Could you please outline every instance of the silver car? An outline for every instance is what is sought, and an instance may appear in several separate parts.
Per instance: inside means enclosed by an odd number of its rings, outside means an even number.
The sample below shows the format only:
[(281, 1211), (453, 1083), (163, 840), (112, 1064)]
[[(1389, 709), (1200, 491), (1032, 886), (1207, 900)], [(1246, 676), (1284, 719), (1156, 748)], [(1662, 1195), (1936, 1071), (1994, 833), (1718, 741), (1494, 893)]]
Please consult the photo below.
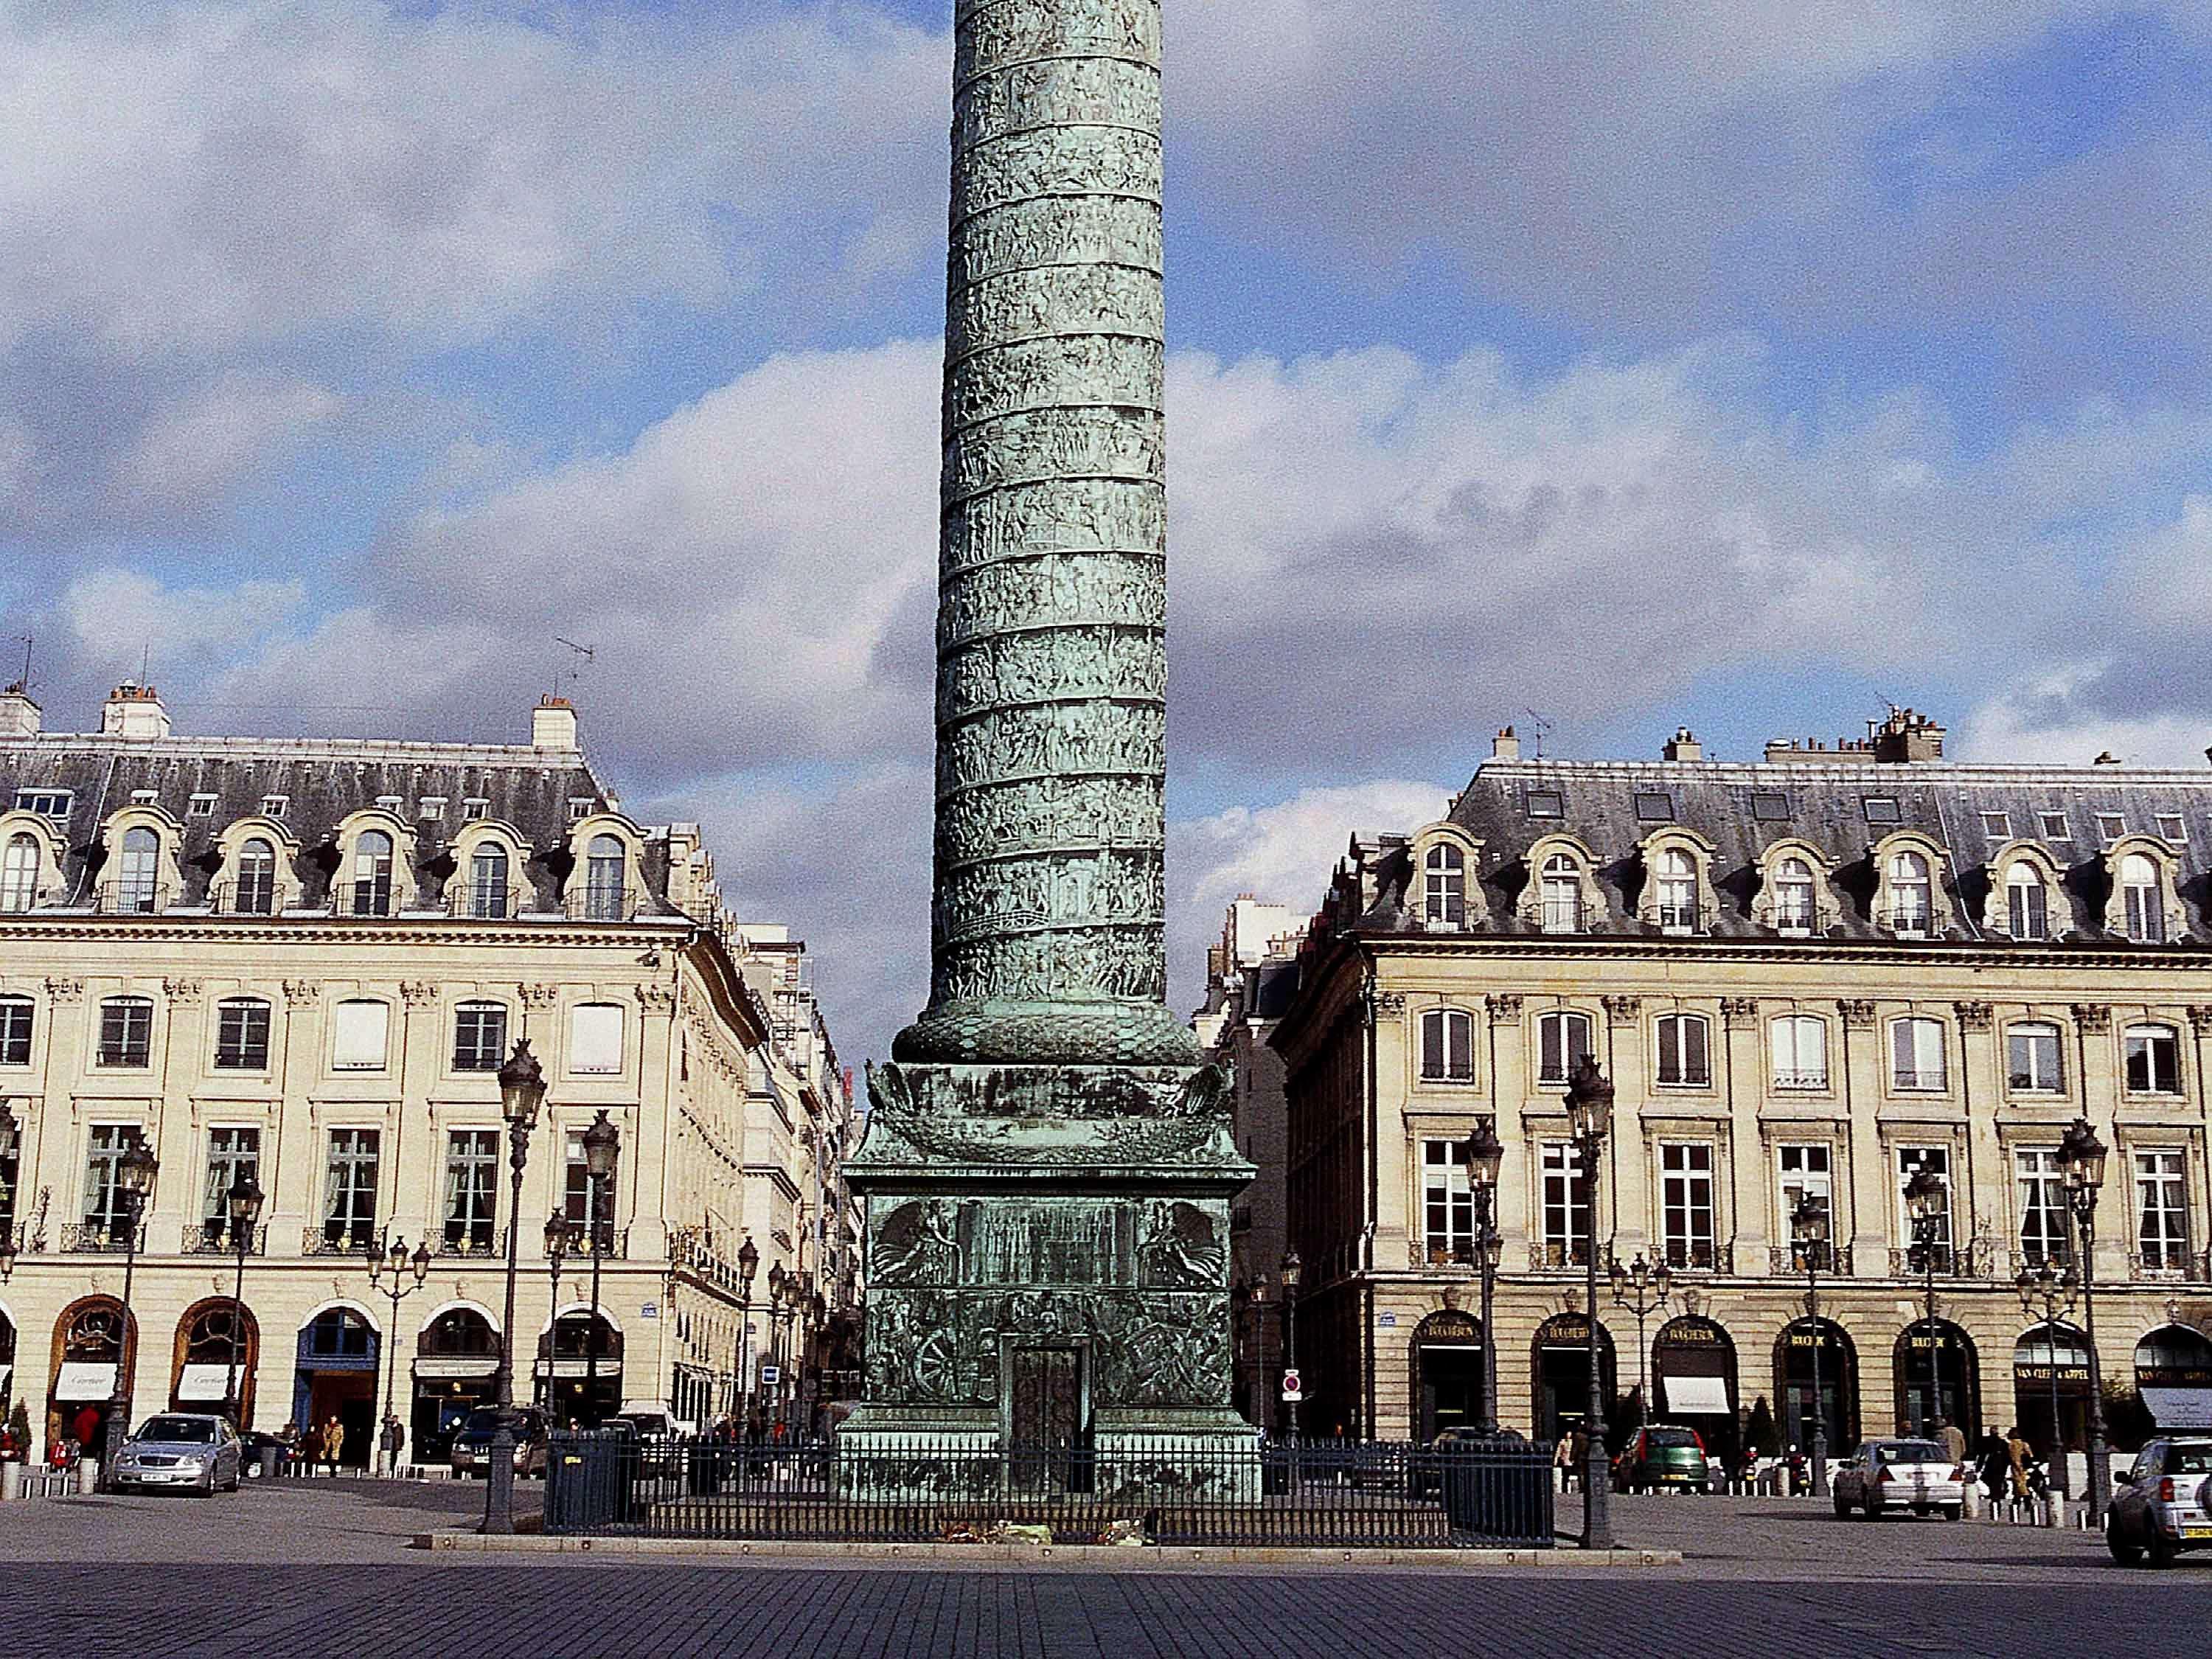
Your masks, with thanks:
[(1841, 1520), (1858, 1514), (1875, 1520), (1892, 1512), (1939, 1513), (1954, 1521), (1963, 1516), (1966, 1472), (1953, 1462), (1946, 1448), (1932, 1441), (1901, 1437), (1866, 1441), (1837, 1472), (1830, 1486), (1835, 1514)]
[(117, 1490), (179, 1489), (205, 1497), (218, 1490), (238, 1492), (242, 1466), (242, 1446), (226, 1419), (212, 1415), (168, 1413), (152, 1417), (123, 1443), (113, 1480)]
[(2185, 1551), (2212, 1549), (2212, 1437), (2153, 1439), (2142, 1449), (2127, 1484), (2113, 1497), (2106, 1517), (2106, 1542), (2114, 1559), (2125, 1566), (2147, 1559), (2149, 1566), (2163, 1568)]

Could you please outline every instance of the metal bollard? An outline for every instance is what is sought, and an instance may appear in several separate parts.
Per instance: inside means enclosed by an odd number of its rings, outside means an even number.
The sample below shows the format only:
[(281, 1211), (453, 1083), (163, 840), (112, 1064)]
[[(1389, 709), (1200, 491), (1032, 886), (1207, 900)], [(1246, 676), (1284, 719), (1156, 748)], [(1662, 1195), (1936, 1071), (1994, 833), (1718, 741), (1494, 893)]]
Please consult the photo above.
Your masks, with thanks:
[(76, 1492), (78, 1495), (88, 1496), (98, 1493), (100, 1468), (97, 1458), (82, 1457), (76, 1466)]
[(0, 1502), (11, 1503), (21, 1501), (25, 1469), (23, 1464), (13, 1461), (0, 1465)]

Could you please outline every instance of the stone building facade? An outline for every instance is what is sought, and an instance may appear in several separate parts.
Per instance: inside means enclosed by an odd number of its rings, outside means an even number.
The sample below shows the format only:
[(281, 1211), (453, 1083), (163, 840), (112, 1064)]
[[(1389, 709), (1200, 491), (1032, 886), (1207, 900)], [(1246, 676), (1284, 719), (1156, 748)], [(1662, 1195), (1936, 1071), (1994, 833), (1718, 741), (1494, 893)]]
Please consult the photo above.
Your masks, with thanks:
[[(0, 1111), (15, 1125), (16, 1155), (0, 1164), (0, 1219), (18, 1254), (0, 1293), (0, 1399), (24, 1403), (35, 1437), (66, 1435), (103, 1409), (119, 1363), (131, 1411), (220, 1407), (236, 1364), (244, 1421), (263, 1429), (339, 1417), (350, 1462), (367, 1459), (388, 1391), (414, 1456), (435, 1457), (460, 1413), (493, 1395), (511, 1204), (496, 1072), (518, 1038), (531, 1041), (549, 1085), (521, 1194), (515, 1397), (584, 1418), (645, 1400), (696, 1420), (730, 1408), (763, 1360), (807, 1352), (818, 1364), (854, 1322), (857, 1232), (838, 1166), (854, 1131), (850, 1092), (805, 978), (803, 947), (775, 929), (750, 934), (726, 913), (697, 828), (635, 822), (579, 750), (574, 710), (549, 698), (526, 746), (177, 737), (152, 690), (122, 687), (94, 734), (49, 733), (20, 688), (0, 695)], [(568, 1257), (556, 1300), (546, 1237), (556, 1211), (588, 1239), (595, 1218), (580, 1138), (602, 1110), (620, 1135), (618, 1167), (595, 1217), (602, 1249), (595, 1324), (589, 1251)], [(118, 1161), (137, 1142), (159, 1159), (122, 1322), (128, 1227), (118, 1227)], [(431, 1251), (428, 1281), (397, 1306), (369, 1283), (366, 1255), (400, 1243)], [(240, 1277), (223, 1195), (241, 1170), (264, 1191), (264, 1218)], [(764, 1279), (778, 1265), (819, 1292), (771, 1319)], [(734, 1259), (749, 1234), (761, 1254), (746, 1338)]]
[[(1545, 1437), (1581, 1421), (1587, 1376), (1583, 1261), (1666, 1261), (1673, 1284), (1641, 1325), (1601, 1284), (1598, 1304), (1609, 1389), (1730, 1448), (1761, 1401), (1787, 1439), (1809, 1440), (1817, 1343), (1832, 1442), (1920, 1426), (1936, 1411), (1973, 1431), (2020, 1425), (2046, 1450), (2057, 1431), (2081, 1445), (2089, 1387), (2081, 1310), (2051, 1329), (2023, 1313), (2014, 1274), (2068, 1251), (2054, 1156), (2065, 1126), (2085, 1115), (2112, 1148), (2094, 1250), (2097, 1341), (2120, 1439), (2148, 1420), (2212, 1421), (2207, 1106), (2212, 1038), (2212, 773), (1951, 764), (1932, 721), (1902, 711), (1860, 743), (1772, 746), (1759, 764), (1714, 763), (1685, 731), (1656, 763), (1524, 760), (1510, 730), (1441, 821), (1353, 843), (1300, 955), (1300, 988), (1271, 1038), (1286, 1067), (1290, 1236), (1306, 1262), (1299, 1321), (1308, 1431), (1427, 1436), (1478, 1414), (1482, 1346), (1464, 1142), (1489, 1117), (1507, 1149), (1498, 1194), (1504, 1246), (1495, 1321), (1501, 1421)], [(1569, 1156), (1564, 1088), (1583, 1054), (1594, 1054), (1619, 1091), (1595, 1210)], [(1932, 1324), (1902, 1189), (1924, 1167), (1945, 1185)], [(1826, 1201), (1837, 1259), (1820, 1285), (1817, 1328), (1789, 1219), (1804, 1193)]]

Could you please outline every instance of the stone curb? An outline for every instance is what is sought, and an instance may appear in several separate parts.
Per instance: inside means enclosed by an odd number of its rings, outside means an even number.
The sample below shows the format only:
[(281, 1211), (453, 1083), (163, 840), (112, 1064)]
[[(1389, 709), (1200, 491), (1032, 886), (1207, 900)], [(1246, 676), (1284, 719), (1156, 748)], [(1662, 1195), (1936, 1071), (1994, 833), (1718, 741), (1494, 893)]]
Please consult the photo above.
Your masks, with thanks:
[(526, 1556), (700, 1557), (795, 1562), (870, 1562), (1152, 1571), (1239, 1565), (1325, 1568), (1418, 1567), (1431, 1570), (1483, 1568), (1554, 1569), (1677, 1567), (1684, 1563), (1680, 1550), (1480, 1549), (1294, 1548), (859, 1543), (842, 1545), (798, 1542), (579, 1536), (487, 1536), (469, 1530), (416, 1534), (410, 1547), (428, 1551)]

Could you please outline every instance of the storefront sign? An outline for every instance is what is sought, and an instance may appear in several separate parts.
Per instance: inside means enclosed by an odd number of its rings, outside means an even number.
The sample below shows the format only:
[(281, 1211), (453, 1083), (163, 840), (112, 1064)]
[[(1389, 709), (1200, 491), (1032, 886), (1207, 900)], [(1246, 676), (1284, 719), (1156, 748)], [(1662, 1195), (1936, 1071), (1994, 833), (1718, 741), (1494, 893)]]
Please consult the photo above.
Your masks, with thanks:
[(2046, 1384), (2055, 1381), (2063, 1385), (2077, 1385), (2086, 1388), (2090, 1381), (2088, 1368), (2083, 1366), (2020, 1363), (2015, 1365), (2015, 1376), (2019, 1382)]
[(1422, 1322), (1418, 1334), (1422, 1342), (1473, 1341), (1478, 1340), (1480, 1332), (1477, 1322), (1471, 1316), (1455, 1311), (1444, 1311), (1431, 1316)]
[(1540, 1333), (1540, 1341), (1546, 1346), (1587, 1346), (1591, 1337), (1590, 1322), (1585, 1315), (1568, 1314), (1555, 1316), (1547, 1321)]

